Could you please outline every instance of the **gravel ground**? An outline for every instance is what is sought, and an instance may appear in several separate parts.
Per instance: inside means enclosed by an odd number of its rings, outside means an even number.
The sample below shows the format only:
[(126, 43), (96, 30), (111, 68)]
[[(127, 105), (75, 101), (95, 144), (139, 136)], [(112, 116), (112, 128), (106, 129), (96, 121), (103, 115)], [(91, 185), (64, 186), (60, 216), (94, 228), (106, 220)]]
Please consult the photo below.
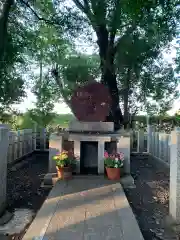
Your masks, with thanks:
[[(48, 153), (41, 154), (37, 153), (26, 159), (17, 164), (9, 169), (8, 168), (7, 181), (7, 197), (8, 207), (10, 211), (19, 208), (27, 208), (32, 210), (36, 214), (40, 208), (47, 196), (50, 190), (48, 189), (44, 189), (40, 188), (41, 183), (44, 175), (48, 172)], [(21, 239), (24, 233), (24, 232), (12, 239)]]
[(134, 213), (136, 217), (145, 240), (154, 240), (158, 239), (169, 240), (178, 239), (176, 235), (165, 225), (165, 219), (168, 214), (169, 196), (169, 170), (161, 164), (155, 164), (155, 160), (147, 156), (131, 156), (131, 172), (133, 177), (135, 181), (136, 188), (132, 189), (125, 189), (126, 194)]

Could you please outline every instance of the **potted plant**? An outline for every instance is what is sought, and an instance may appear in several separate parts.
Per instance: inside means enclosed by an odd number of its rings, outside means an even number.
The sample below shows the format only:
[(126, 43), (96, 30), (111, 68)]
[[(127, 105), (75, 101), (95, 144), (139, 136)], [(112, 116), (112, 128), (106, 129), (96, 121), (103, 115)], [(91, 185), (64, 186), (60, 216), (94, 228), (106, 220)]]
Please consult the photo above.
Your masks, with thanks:
[(58, 154), (52, 158), (56, 161), (56, 166), (58, 178), (61, 179), (67, 180), (72, 178), (72, 173), (74, 166), (75, 168), (76, 162), (76, 158), (73, 156), (68, 154), (68, 151), (63, 150), (60, 154)]
[(122, 152), (118, 153), (108, 154), (108, 152), (105, 152), (104, 157), (104, 162), (107, 174), (107, 177), (111, 180), (116, 180), (120, 179), (120, 168), (122, 168), (124, 159), (124, 154)]

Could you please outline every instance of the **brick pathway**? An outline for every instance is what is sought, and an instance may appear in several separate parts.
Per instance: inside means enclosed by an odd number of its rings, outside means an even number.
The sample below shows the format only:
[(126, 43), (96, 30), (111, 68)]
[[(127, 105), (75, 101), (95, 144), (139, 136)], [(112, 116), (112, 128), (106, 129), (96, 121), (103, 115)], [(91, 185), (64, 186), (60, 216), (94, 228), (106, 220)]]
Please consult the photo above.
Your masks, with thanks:
[(131, 209), (120, 184), (106, 180), (102, 177), (94, 176), (89, 177), (76, 177), (72, 181), (66, 182), (58, 182), (52, 191), (49, 197), (46, 201), (29, 230), (23, 239), (26, 240), (31, 240), (33, 236), (40, 237), (34, 239), (43, 240), (101, 240), (99, 239), (108, 240), (130, 240), (134, 239), (139, 240), (143, 240), (143, 238), (133, 214)]

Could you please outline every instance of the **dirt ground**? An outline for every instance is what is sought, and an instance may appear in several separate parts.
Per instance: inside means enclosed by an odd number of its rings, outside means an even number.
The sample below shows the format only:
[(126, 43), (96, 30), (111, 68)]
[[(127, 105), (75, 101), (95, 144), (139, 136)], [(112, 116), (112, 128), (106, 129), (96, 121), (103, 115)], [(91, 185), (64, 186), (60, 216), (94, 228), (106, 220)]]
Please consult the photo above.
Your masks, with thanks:
[[(18, 164), (8, 169), (7, 180), (7, 194), (8, 210), (12, 211), (17, 208), (27, 208), (32, 210), (36, 214), (42, 205), (44, 201), (48, 195), (50, 190), (48, 189), (44, 189), (40, 188), (41, 183), (44, 175), (48, 172), (48, 153), (39, 154), (37, 153), (28, 158), (24, 160)], [(20, 234), (7, 239), (21, 240), (25, 232), (25, 230)]]
[(133, 177), (135, 181), (136, 188), (130, 189), (125, 189), (126, 194), (135, 215), (137, 219), (145, 240), (157, 240), (155, 239), (171, 240), (178, 239), (175, 233), (170, 230), (165, 223), (165, 219), (168, 214), (169, 200), (169, 169), (161, 165), (163, 164), (155, 164), (155, 160), (147, 156), (131, 156), (131, 172)]

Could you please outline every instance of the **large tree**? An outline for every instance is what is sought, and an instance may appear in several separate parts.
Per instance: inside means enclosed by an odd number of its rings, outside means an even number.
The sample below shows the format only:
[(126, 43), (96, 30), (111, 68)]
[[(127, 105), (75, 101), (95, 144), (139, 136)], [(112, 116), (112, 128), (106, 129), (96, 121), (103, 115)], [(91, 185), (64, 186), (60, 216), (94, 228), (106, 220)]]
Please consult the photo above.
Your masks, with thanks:
[[(96, 35), (97, 45), (99, 52), (101, 76), (101, 81), (109, 87), (113, 101), (111, 112), (107, 120), (115, 121), (116, 129), (123, 120), (121, 109), (119, 106), (120, 101), (118, 83), (117, 72), (126, 70), (124, 76), (131, 76), (140, 74), (144, 65), (151, 64), (153, 60), (157, 57), (159, 53), (173, 38), (176, 32), (176, 25), (179, 12), (178, 4), (179, 0), (162, 0), (152, 1), (146, 0), (142, 1), (136, 0), (128, 0), (124, 1), (116, 0), (71, 0), (76, 6), (71, 6), (64, 0), (57, 0), (52, 2), (46, 1), (42, 3), (38, 2), (26, 2), (21, 0), (34, 14), (37, 20), (43, 20), (49, 24), (53, 24), (67, 37), (72, 39), (81, 33), (82, 38), (86, 39), (85, 34), (89, 38), (93, 31)], [(132, 50), (131, 62), (124, 67), (125, 62), (122, 56), (129, 54)], [(116, 65), (118, 56), (120, 60), (117, 65), (124, 65), (121, 69)], [(137, 47), (143, 43), (144, 49)], [(128, 94), (127, 90), (124, 98)], [(126, 89), (130, 86), (126, 85)]]
[(0, 5), (0, 65), (2, 60), (3, 61), (4, 52), (6, 47), (7, 35), (8, 20), (11, 8), (14, 2), (13, 0), (1, 0)]
[[(161, 48), (169, 42), (175, 33), (175, 25), (177, 14), (177, 1), (172, 0), (172, 1), (167, 0), (161, 1), (136, 1), (132, 0), (122, 1), (118, 0), (114, 1), (98, 0), (73, 0), (74, 3), (84, 16), (84, 21), (88, 22), (96, 34), (101, 66), (101, 81), (109, 87), (113, 100), (111, 115), (109, 119), (113, 120), (118, 128), (119, 120), (122, 121), (122, 114), (119, 105), (119, 93), (117, 85), (116, 72), (115, 59), (116, 55), (121, 48), (124, 47), (124, 42), (128, 41), (130, 36), (135, 32), (139, 32), (143, 35), (148, 35), (148, 42), (150, 46), (152, 43), (156, 46), (156, 50)], [(59, 1), (59, 3), (63, 1)]]

